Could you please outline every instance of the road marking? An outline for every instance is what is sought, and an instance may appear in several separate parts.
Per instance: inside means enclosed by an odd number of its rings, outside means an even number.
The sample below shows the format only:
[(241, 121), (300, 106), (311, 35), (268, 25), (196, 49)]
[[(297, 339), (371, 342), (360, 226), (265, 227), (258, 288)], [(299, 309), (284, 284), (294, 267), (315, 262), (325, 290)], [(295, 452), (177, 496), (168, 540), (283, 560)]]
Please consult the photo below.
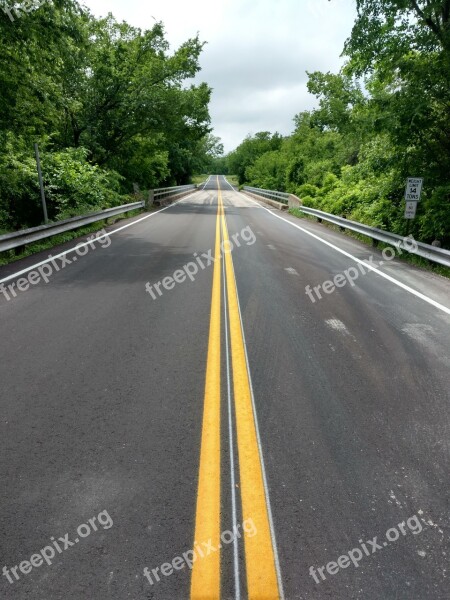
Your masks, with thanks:
[(284, 269), (285, 271), (292, 275), (299, 275), (295, 268), (289, 267)]
[[(248, 596), (250, 600), (278, 600), (282, 595), (282, 591), (272, 522), (262, 455), (250, 378), (234, 270), (231, 253), (226, 251), (224, 255), (227, 283), (228, 310), (230, 331), (234, 396), (236, 416), (236, 422), (243, 520), (252, 520), (258, 533), (253, 537), (245, 536), (245, 552)], [(224, 247), (229, 240), (226, 219), (222, 213), (222, 230)], [(221, 191), (219, 186), (219, 204), (223, 207)]]
[[(229, 448), (230, 464), (231, 503), (232, 505), (232, 521), (233, 531), (237, 531), (238, 524), (237, 519), (236, 479), (235, 474), (235, 449), (233, 429), (233, 410), (231, 394), (231, 371), (230, 358), (229, 335), (229, 326), (227, 304), (227, 289), (226, 280), (225, 261), (222, 261), (223, 287), (224, 318), (226, 362), (227, 378), (227, 397), (228, 419)], [(236, 535), (233, 540), (233, 558), (234, 578), (235, 600), (240, 600), (241, 596), (240, 589), (239, 549), (238, 535)]]
[(230, 184), (225, 176), (223, 176), (224, 180), (227, 184), (228, 185), (230, 186), (233, 191), (236, 191), (235, 187), (231, 184)]
[(271, 244), (268, 244), (267, 247), (271, 250), (276, 250), (275, 246)]
[[(92, 244), (92, 241), (77, 244), (76, 246), (51, 257), (4, 278), (0, 280), (0, 284), (16, 278), (30, 271), (72, 252), (76, 251), (77, 248), (81, 248)], [(199, 192), (197, 189), (196, 191), (170, 205), (125, 225), (103, 235), (95, 238), (95, 242), (110, 236), (156, 215), (161, 212), (165, 211), (174, 206), (186, 200), (188, 196), (191, 196)], [(51, 251), (51, 247), (47, 250)], [(95, 235), (94, 233), (90, 235)]]
[[(220, 432), (221, 359), (221, 275), (220, 246), (221, 208), (219, 205), (216, 220), (215, 260), (213, 276), (213, 284), (205, 388), (198, 488), (196, 514), (195, 541), (199, 544), (211, 542), (213, 547), (218, 548), (220, 543), (220, 524), (221, 520), (220, 507), (221, 496), (220, 491), (221, 465)], [(194, 561), (191, 580), (191, 600), (211, 599), (220, 600), (220, 550)]]
[(212, 175), (210, 175), (204, 184), (202, 190), (200, 191), (204, 191), (206, 187), (206, 185), (210, 182)]
[(262, 206), (252, 199), (245, 196), (246, 199), (255, 204), (260, 208), (266, 211), (273, 216), (296, 228), (324, 244), (331, 248), (356, 262), (356, 263), (364, 265), (367, 269), (376, 273), (381, 277), (393, 283), (408, 292), (444, 312), (450, 315), (450, 309), (436, 301), (412, 288), (368, 263), (368, 262), (360, 259), (345, 251), (315, 234), (292, 222), (278, 215), (265, 207)]

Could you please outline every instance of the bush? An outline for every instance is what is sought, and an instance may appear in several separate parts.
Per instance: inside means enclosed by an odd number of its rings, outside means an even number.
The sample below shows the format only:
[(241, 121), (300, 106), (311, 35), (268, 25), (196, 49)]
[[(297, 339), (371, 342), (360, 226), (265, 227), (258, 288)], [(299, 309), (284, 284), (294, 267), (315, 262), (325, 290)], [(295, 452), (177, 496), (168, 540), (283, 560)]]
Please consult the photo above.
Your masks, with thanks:
[(301, 199), (304, 199), (304, 197), (316, 197), (319, 190), (317, 186), (310, 184), (304, 184), (300, 186), (299, 186), (296, 191), (297, 196)]
[(307, 207), (321, 210), (320, 201), (320, 200), (311, 196), (306, 195), (302, 197), (301, 198), (302, 204)]
[[(40, 152), (49, 220), (59, 220), (125, 203), (128, 199), (120, 194), (121, 176), (113, 171), (106, 171), (89, 163), (87, 159), (87, 151), (82, 148), (53, 152), (44, 149)], [(5, 232), (40, 225), (43, 221), (43, 214), (33, 146), (21, 139), (8, 134), (0, 142), (0, 231)]]
[(120, 182), (122, 178), (117, 172), (104, 170), (87, 162), (87, 150), (83, 148), (72, 148), (59, 152), (42, 154), (44, 180), (49, 213), (49, 218), (59, 220), (80, 214), (91, 212), (122, 204), (126, 199), (120, 195)]
[(418, 208), (418, 223), (421, 239), (430, 243), (436, 239), (440, 240), (446, 248), (450, 247), (450, 184), (443, 186), (437, 187), (431, 197), (423, 201)]
[(0, 227), (3, 232), (40, 224), (43, 218), (35, 159), (32, 146), (26, 145), (20, 138), (16, 138), (10, 133), (0, 139)]

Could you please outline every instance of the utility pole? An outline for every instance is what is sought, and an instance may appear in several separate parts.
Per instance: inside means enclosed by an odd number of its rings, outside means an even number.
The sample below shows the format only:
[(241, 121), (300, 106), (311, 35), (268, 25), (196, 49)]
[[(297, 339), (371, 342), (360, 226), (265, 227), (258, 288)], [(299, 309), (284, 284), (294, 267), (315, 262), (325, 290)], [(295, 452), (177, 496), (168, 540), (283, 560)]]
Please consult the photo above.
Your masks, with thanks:
[(40, 189), (42, 206), (44, 215), (44, 220), (45, 224), (48, 224), (48, 218), (46, 202), (45, 194), (41, 169), (39, 153), (38, 145), (36, 142), (34, 146), (35, 147), (35, 151), (37, 167)]

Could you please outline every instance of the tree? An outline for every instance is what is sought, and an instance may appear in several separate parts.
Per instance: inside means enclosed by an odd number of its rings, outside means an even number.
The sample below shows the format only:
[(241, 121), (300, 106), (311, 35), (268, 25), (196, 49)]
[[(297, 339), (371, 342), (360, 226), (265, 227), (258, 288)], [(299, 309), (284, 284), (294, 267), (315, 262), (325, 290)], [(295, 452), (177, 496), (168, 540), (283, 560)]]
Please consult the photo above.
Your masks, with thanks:
[(284, 153), (279, 150), (267, 152), (261, 155), (252, 165), (247, 167), (246, 172), (246, 180), (253, 186), (265, 189), (284, 191), (285, 187), (285, 182), (286, 162), (287, 158)]
[(401, 234), (406, 234), (403, 194), (406, 176), (424, 176), (425, 186), (417, 217), (411, 225), (411, 232), (419, 239), (430, 242), (437, 238), (450, 246), (450, 187), (448, 181), (450, 170), (450, 94), (449, 23), (450, 1), (357, 0), (358, 14), (351, 36), (345, 45), (344, 52), (348, 60), (339, 74), (314, 72), (309, 74), (308, 89), (319, 101), (318, 107), (310, 112), (303, 112), (295, 117), (295, 131), (275, 149), (264, 148), (262, 154), (254, 153), (254, 140), (245, 140), (229, 158), (234, 172), (243, 173), (243, 181), (296, 193), (306, 204)]
[(353, 118), (357, 107), (364, 105), (365, 100), (361, 88), (360, 84), (351, 77), (342, 73), (338, 74), (315, 72), (308, 74), (308, 91), (319, 99), (319, 109), (314, 111), (314, 124), (324, 130), (328, 129), (341, 132), (345, 134), (354, 130)]
[[(94, 197), (102, 204), (115, 201), (118, 194), (131, 191), (133, 182), (147, 189), (167, 183), (184, 183), (210, 159), (209, 154), (220, 153), (220, 144), (211, 138), (209, 107), (211, 89), (204, 83), (190, 86), (188, 81), (200, 71), (199, 58), (204, 45), (197, 36), (188, 40), (171, 53), (162, 23), (157, 23), (149, 30), (143, 30), (116, 21), (112, 15), (99, 20), (74, 0), (53, 0), (27, 10), (0, 0), (0, 32), (3, 44), (0, 59), (0, 153), (3, 163), (0, 196), (0, 228), (39, 224), (39, 211), (34, 210), (36, 189), (33, 179), (33, 142), (39, 142), (45, 164), (57, 165), (58, 177), (47, 172), (47, 185), (74, 195), (81, 209), (95, 204), (85, 182), (91, 181), (93, 189), (103, 189)], [(54, 204), (49, 199), (50, 210), (55, 216), (61, 212)], [(79, 194), (69, 185), (69, 180), (80, 185)], [(16, 190), (17, 207), (8, 189)], [(107, 185), (111, 185), (111, 194), (104, 193)]]
[(228, 156), (229, 171), (237, 176), (240, 184), (246, 183), (246, 172), (247, 168), (253, 165), (260, 156), (267, 152), (278, 150), (281, 146), (282, 141), (282, 137), (279, 133), (272, 134), (269, 132), (260, 132), (253, 136), (249, 136)]
[(345, 45), (344, 54), (350, 57), (350, 67), (353, 72), (361, 75), (372, 70), (381, 63), (386, 68), (397, 68), (402, 59), (411, 52), (445, 53), (448, 69), (448, 61), (450, 50), (450, 0), (357, 0), (357, 19), (354, 25), (351, 36)]

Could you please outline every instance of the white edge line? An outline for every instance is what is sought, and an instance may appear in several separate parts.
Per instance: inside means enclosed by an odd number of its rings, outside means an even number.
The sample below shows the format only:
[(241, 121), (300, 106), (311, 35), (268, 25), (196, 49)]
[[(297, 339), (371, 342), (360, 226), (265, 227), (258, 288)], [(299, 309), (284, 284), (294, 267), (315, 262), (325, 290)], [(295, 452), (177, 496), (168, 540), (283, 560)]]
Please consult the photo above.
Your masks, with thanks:
[(236, 190), (235, 190), (234, 186), (231, 185), (233, 184), (230, 184), (225, 176), (223, 176), (224, 179), (227, 184), (231, 187), (232, 191), (238, 191)]
[(449, 315), (450, 315), (450, 308), (445, 306), (403, 283), (380, 270), (369, 263), (356, 257), (342, 249), (327, 241), (317, 235), (286, 219), (278, 215), (245, 195), (245, 198), (273, 216), (287, 223), (342, 254), (358, 263), (363, 265), (370, 270), (376, 273), (387, 280), (435, 307)]
[[(49, 258), (8, 276), (0, 280), (0, 284), (16, 278), (28, 272), (52, 261), (53, 260), (61, 257), (80, 248), (91, 244), (92, 240), (89, 242), (80, 243), (73, 247), (56, 255), (53, 255)], [(131, 223), (127, 224), (101, 236), (96, 237), (95, 241), (103, 239), (134, 225), (170, 208), (185, 200), (187, 198), (185, 197), (170, 205), (136, 220)], [(190, 196), (196, 194), (200, 190), (195, 190)]]
[(204, 191), (204, 190), (206, 186), (209, 182), (212, 176), (211, 174), (204, 184), (202, 190), (200, 191)]

